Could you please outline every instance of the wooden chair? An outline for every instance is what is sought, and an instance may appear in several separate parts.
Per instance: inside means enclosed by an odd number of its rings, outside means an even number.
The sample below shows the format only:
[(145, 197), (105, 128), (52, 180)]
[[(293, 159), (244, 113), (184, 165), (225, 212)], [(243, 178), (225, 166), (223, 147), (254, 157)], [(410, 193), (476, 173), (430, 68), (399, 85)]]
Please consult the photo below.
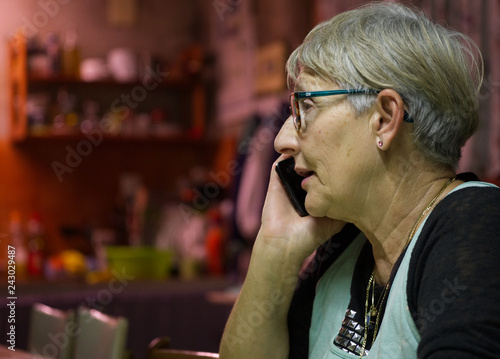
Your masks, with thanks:
[(74, 311), (71, 310), (67, 311), (56, 309), (41, 303), (36, 303), (32, 305), (31, 314), (28, 337), (28, 351), (38, 356), (46, 358), (63, 359), (70, 359), (72, 356), (72, 352), (76, 325)]
[(77, 310), (78, 334), (75, 339), (74, 355), (73, 359), (122, 359), (127, 357), (126, 345), (128, 326), (128, 319), (121, 317), (113, 317), (102, 313), (94, 309), (90, 309), (82, 307)]
[(148, 352), (147, 359), (208, 359), (219, 358), (219, 354), (215, 353), (181, 350), (170, 349), (170, 338), (166, 337), (161, 337), (153, 339), (148, 347)]
[(219, 354), (215, 353), (202, 352), (168, 349), (154, 349), (149, 354), (148, 359), (208, 359), (219, 358)]

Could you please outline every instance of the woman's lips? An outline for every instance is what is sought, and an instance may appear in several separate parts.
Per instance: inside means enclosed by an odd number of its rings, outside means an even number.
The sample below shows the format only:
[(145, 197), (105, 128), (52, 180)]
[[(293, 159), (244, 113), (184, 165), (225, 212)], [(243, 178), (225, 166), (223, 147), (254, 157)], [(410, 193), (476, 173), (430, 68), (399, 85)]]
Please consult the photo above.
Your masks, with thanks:
[(308, 177), (313, 174), (313, 171), (312, 171), (298, 167), (296, 167), (295, 170), (297, 173), (298, 174), (303, 177)]
[(305, 189), (304, 187), (308, 180), (314, 173), (315, 172), (304, 169), (300, 168), (296, 168), (295, 170), (300, 176), (304, 177), (304, 178), (301, 183), (301, 187), (304, 189)]

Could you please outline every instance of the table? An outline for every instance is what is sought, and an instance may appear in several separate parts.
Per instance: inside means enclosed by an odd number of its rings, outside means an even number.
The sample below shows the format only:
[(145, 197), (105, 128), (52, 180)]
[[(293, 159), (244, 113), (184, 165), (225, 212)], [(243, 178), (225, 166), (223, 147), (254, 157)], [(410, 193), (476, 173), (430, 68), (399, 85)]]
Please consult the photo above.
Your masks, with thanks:
[[(77, 308), (82, 305), (99, 310), (109, 315), (126, 317), (129, 322), (127, 349), (131, 351), (134, 359), (145, 359), (149, 342), (157, 337), (169, 336), (174, 349), (217, 352), (221, 336), (232, 306), (231, 302), (224, 303), (210, 300), (214, 292), (222, 292), (233, 287), (227, 280), (210, 278), (190, 281), (183, 281), (170, 279), (163, 281), (139, 281), (116, 277), (108, 282), (92, 285), (81, 283), (29, 283), (16, 285), (16, 348), (27, 349), (29, 320), (32, 303), (38, 302), (64, 310)], [(9, 312), (7, 296), (2, 296), (0, 300), (0, 344), (7, 344), (7, 317)], [(6, 286), (0, 286), (0, 293), (6, 293)]]

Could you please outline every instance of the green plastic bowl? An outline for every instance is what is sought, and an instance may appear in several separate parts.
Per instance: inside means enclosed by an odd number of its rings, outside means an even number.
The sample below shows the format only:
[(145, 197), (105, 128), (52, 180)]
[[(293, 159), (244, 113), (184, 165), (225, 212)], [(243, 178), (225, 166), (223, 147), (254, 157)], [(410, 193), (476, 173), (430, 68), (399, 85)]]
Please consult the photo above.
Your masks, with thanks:
[(106, 246), (108, 266), (111, 271), (114, 270), (127, 275), (134, 276), (138, 279), (164, 279), (168, 277), (170, 273), (172, 260), (172, 251), (158, 250), (151, 247), (140, 246), (138, 247), (126, 246)]

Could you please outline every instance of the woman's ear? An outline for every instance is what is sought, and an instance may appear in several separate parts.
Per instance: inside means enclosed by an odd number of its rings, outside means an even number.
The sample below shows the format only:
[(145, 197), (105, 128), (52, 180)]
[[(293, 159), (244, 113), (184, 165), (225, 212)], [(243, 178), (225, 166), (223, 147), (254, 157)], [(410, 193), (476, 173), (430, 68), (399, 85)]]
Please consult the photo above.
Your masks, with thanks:
[(383, 89), (378, 95), (374, 113), (371, 118), (370, 123), (372, 131), (375, 137), (375, 141), (378, 148), (384, 150), (388, 149), (398, 132), (404, 116), (404, 103), (400, 95), (395, 91), (391, 89)]

